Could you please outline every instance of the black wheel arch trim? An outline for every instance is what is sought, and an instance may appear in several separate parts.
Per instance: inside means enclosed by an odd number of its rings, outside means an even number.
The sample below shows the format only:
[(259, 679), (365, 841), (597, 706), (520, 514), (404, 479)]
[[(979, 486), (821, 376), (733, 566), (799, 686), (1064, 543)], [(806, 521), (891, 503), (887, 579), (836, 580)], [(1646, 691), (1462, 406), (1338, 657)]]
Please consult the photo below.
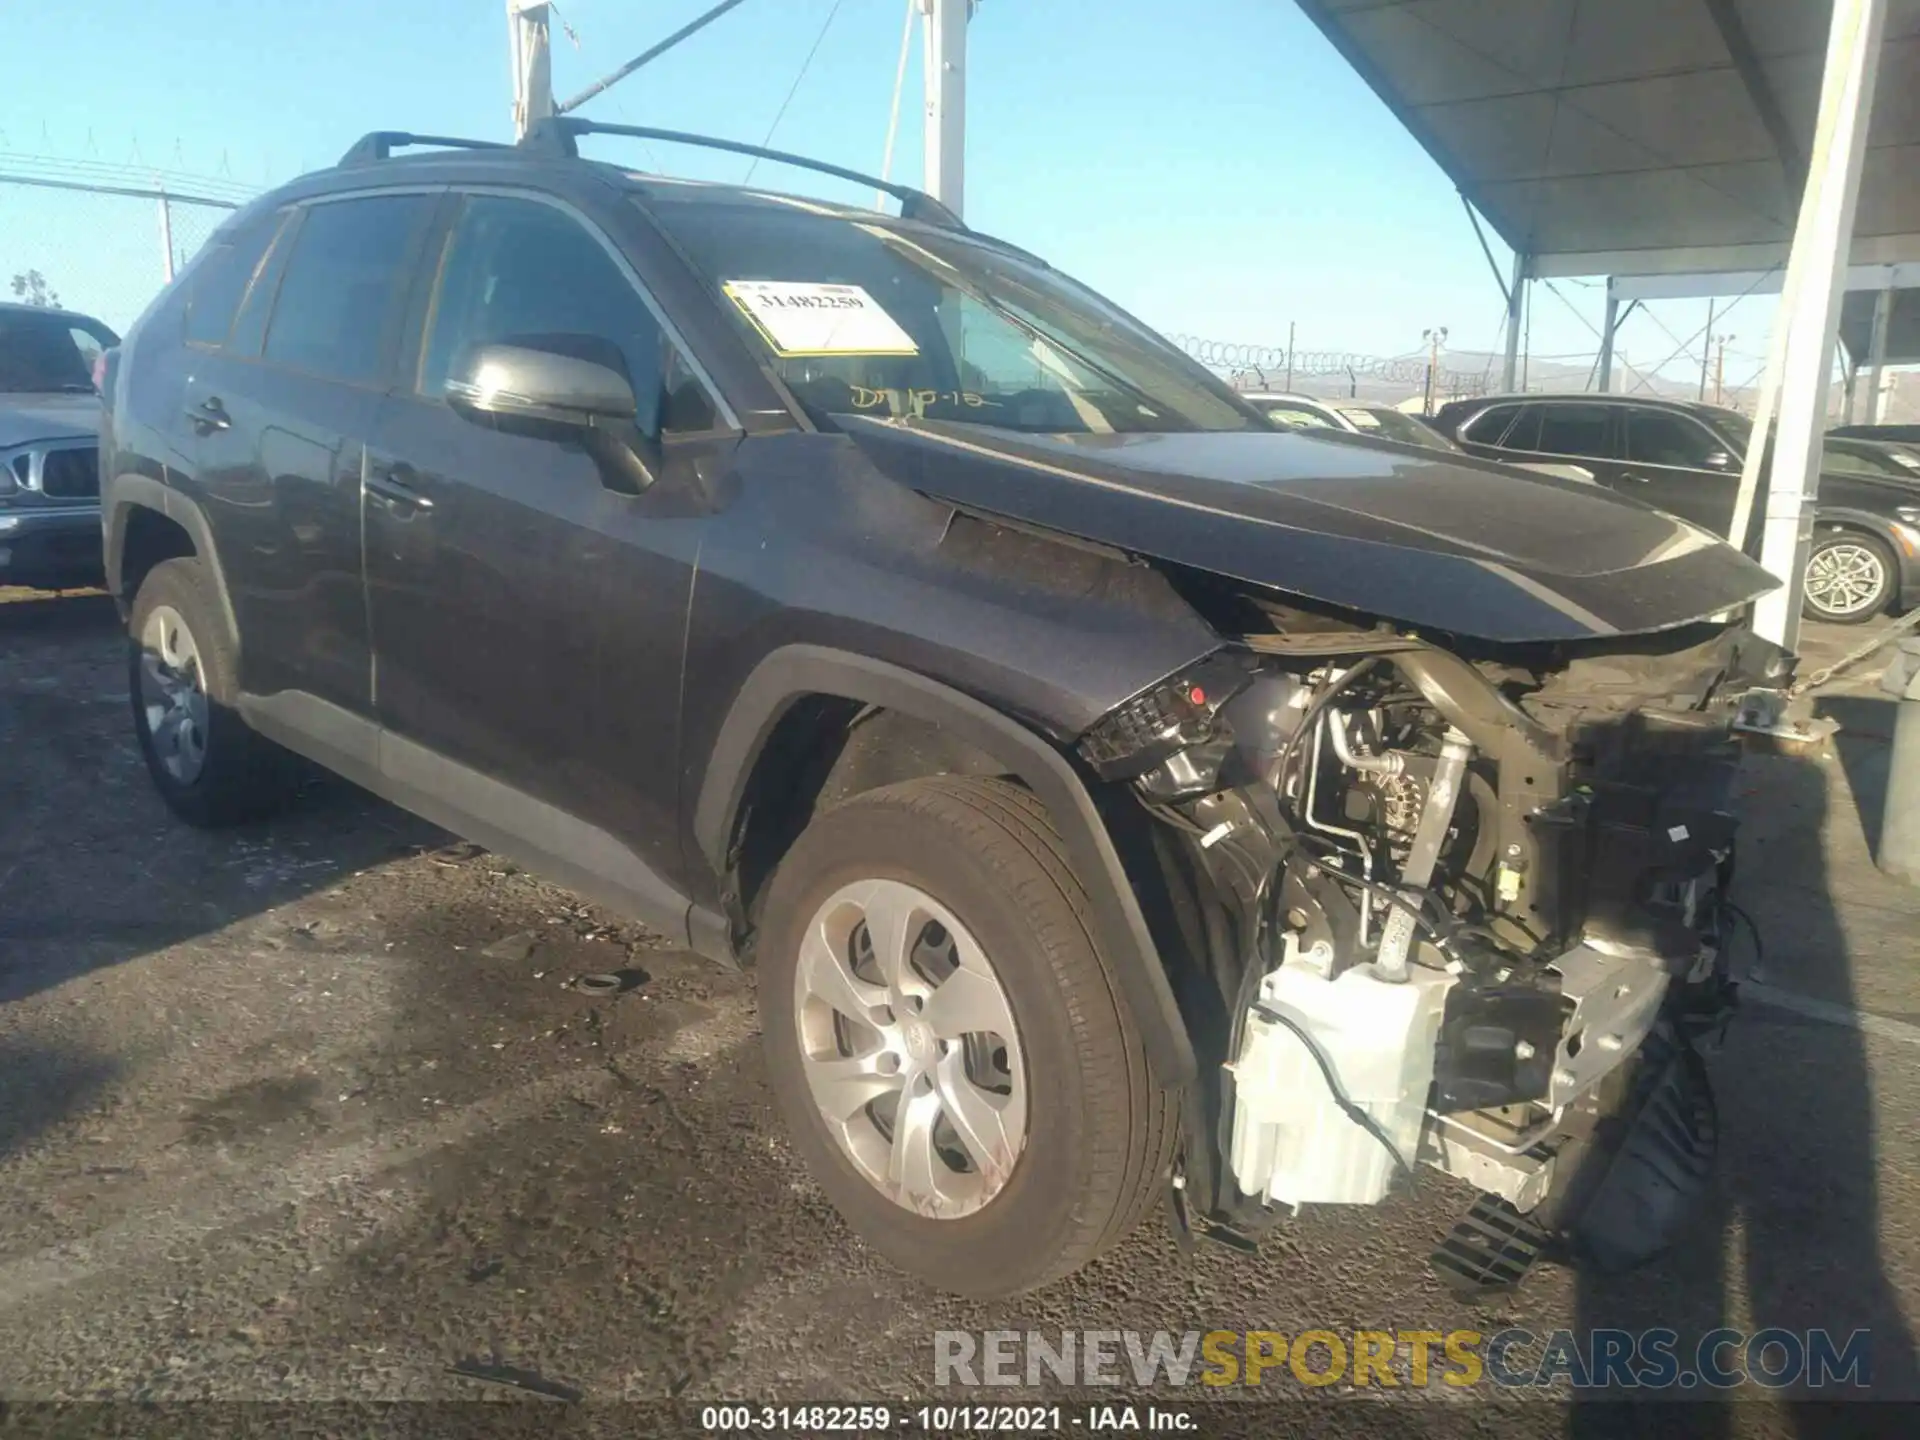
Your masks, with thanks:
[(1198, 1074), (1193, 1046), (1155, 942), (1112, 839), (1087, 788), (1068, 758), (1043, 738), (979, 700), (915, 672), (861, 655), (798, 643), (772, 652), (755, 667), (739, 690), (712, 749), (693, 815), (694, 840), (716, 874), (724, 875), (745, 790), (767, 739), (790, 706), (807, 695), (830, 695), (898, 711), (939, 726), (1006, 765), (1047, 805), (1089, 894), (1098, 944), (1108, 958), (1158, 1074), (1170, 1084), (1187, 1084)]
[(124, 474), (113, 477), (103, 493), (104, 565), (108, 589), (124, 614), (135, 597), (123, 593), (122, 567), (127, 529), (131, 514), (136, 508), (154, 511), (180, 526), (192, 541), (196, 556), (207, 566), (229, 636), (238, 651), (239, 632), (210, 523), (196, 501), (149, 475)]

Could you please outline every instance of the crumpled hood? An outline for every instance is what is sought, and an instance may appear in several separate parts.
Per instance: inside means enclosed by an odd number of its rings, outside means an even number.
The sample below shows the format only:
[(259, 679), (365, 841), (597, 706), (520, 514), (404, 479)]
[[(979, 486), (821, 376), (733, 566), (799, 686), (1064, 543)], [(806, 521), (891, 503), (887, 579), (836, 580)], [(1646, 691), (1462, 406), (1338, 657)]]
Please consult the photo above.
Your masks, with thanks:
[(1503, 642), (1570, 640), (1672, 628), (1742, 605), (1779, 583), (1757, 563), (1707, 532), (1602, 488), (1478, 460), (1333, 443), (1303, 431), (1033, 436), (971, 425), (835, 416), (871, 461), (901, 483), (945, 501), (1417, 627)]
[(92, 437), (98, 434), (102, 401), (94, 394), (39, 393), (19, 394), (0, 392), (0, 449), (41, 441)]

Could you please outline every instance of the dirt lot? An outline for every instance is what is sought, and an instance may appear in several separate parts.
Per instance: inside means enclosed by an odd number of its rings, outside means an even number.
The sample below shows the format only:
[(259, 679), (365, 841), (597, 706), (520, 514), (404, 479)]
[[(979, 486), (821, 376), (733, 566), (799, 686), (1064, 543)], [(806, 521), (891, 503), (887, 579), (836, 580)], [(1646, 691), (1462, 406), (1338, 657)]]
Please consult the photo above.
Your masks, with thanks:
[[(1502, 1301), (1468, 1305), (1433, 1282), (1423, 1258), (1471, 1197), (1436, 1174), (1376, 1212), (1309, 1211), (1279, 1228), (1254, 1258), (1209, 1246), (1183, 1257), (1159, 1222), (1077, 1279), (1017, 1302), (980, 1306), (929, 1293), (862, 1250), (801, 1171), (776, 1125), (759, 1060), (752, 978), (718, 970), (340, 784), (316, 783), (291, 816), (262, 829), (206, 835), (172, 822), (152, 792), (128, 735), (122, 644), (106, 601), (73, 598), (0, 604), (0, 1398), (466, 1399), (504, 1392), (455, 1368), (499, 1365), (586, 1398), (931, 1398), (936, 1329), (1433, 1329), (1667, 1324), (1693, 1335), (1717, 1325), (1873, 1330), (1873, 1394), (1920, 1398), (1910, 1322), (1920, 1298), (1920, 981), (1914, 974), (1920, 895), (1874, 873), (1868, 859), (1889, 709), (1855, 688), (1838, 759), (1756, 763), (1743, 900), (1768, 935), (1762, 986), (1715, 1067), (1725, 1136), (1720, 1197), (1683, 1250), (1655, 1270), (1602, 1283), (1547, 1269)], [(1792, 1422), (1757, 1403), (1723, 1419), (1728, 1433), (1770, 1433)], [(578, 976), (618, 974), (619, 994), (584, 994)]]

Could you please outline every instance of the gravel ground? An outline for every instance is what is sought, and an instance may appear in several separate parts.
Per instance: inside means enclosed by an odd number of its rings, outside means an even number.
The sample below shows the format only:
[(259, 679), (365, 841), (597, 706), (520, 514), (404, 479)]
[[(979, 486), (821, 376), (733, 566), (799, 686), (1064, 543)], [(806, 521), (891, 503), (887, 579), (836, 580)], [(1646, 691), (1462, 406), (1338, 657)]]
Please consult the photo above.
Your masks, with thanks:
[[(128, 734), (121, 641), (107, 602), (74, 598), (0, 604), (0, 1399), (468, 1399), (524, 1393), (454, 1372), (493, 1365), (586, 1399), (933, 1399), (933, 1332), (944, 1329), (1476, 1329), (1670, 1325), (1690, 1336), (1717, 1325), (1874, 1330), (1874, 1395), (1920, 1398), (1909, 1323), (1920, 1295), (1919, 989), (1912, 974), (1920, 895), (1877, 876), (1866, 857), (1874, 757), (1759, 762), (1744, 900), (1769, 936), (1764, 981), (1787, 1002), (1749, 1008), (1715, 1067), (1725, 1139), (1719, 1193), (1686, 1245), (1655, 1269), (1605, 1283), (1543, 1268), (1514, 1295), (1478, 1305), (1454, 1298), (1428, 1275), (1423, 1259), (1471, 1197), (1437, 1174), (1373, 1212), (1310, 1210), (1278, 1227), (1253, 1258), (1210, 1245), (1183, 1256), (1158, 1221), (1077, 1278), (1018, 1301), (977, 1305), (928, 1292), (864, 1251), (810, 1183), (778, 1130), (759, 1059), (753, 986), (341, 784), (317, 783), (272, 826), (210, 835), (173, 823), (152, 792)], [(1432, 1389), (1424, 1398), (1539, 1433), (1562, 1423), (1505, 1395)], [(1758, 1402), (1712, 1416), (1724, 1434), (1792, 1433), (1794, 1418)], [(1379, 1433), (1379, 1407), (1318, 1406), (1340, 1432)], [(1797, 998), (1882, 1016), (1884, 1029), (1827, 1023)], [(585, 974), (618, 974), (619, 994), (583, 993)], [(1893, 1412), (1856, 1405), (1853, 1433)]]

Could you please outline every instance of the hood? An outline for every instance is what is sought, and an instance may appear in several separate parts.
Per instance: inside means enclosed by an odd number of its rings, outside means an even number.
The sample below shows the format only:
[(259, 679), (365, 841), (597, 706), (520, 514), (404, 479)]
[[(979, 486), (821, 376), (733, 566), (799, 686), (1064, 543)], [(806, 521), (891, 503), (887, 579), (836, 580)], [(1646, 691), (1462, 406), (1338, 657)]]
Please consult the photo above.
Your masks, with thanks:
[(1920, 503), (1920, 471), (1916, 471), (1911, 479), (1888, 476), (1869, 475), (1854, 471), (1826, 470), (1820, 477), (1820, 498), (1828, 503), (1853, 504), (1872, 509)]
[(42, 441), (93, 437), (98, 435), (102, 401), (96, 394), (38, 393), (0, 393), (0, 449)]
[(1461, 457), (1338, 443), (1307, 432), (1267, 431), (1043, 436), (929, 421), (884, 421), (835, 416), (872, 463), (901, 483), (944, 501), (1413, 626), (1500, 642), (1572, 640), (1672, 628), (1743, 605), (1779, 583), (1754, 561), (1708, 532), (1599, 487)]

